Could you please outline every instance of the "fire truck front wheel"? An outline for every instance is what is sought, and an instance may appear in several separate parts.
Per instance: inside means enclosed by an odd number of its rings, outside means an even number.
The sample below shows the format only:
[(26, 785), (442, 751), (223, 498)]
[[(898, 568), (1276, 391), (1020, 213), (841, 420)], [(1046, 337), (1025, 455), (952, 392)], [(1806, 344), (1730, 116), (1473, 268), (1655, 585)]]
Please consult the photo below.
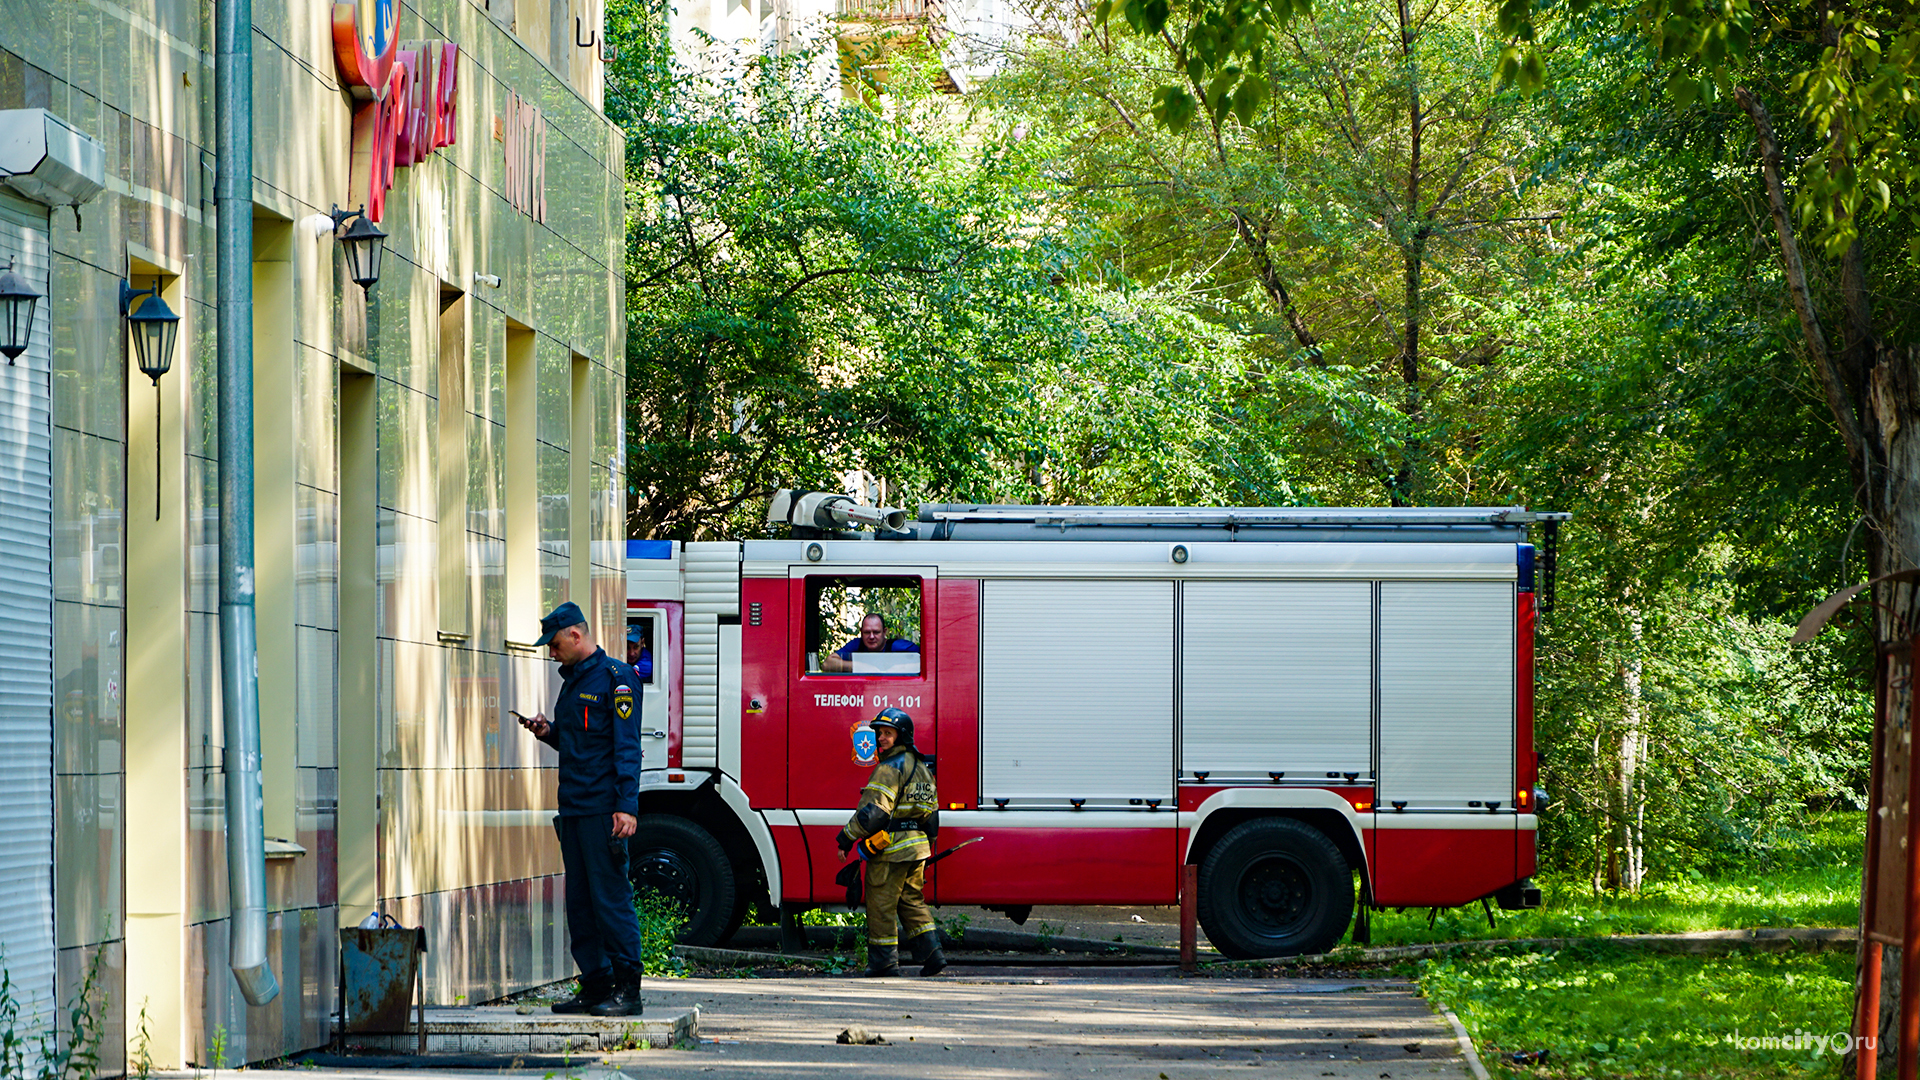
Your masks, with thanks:
[(1275, 817), (1246, 821), (1229, 830), (1204, 857), (1199, 871), (1198, 916), (1212, 945), (1233, 959), (1269, 958), (1323, 952), (1336, 943), (1348, 925), (1354, 902), (1351, 870), (1337, 846), (1324, 833), (1300, 821)]
[(669, 814), (642, 814), (629, 844), (629, 873), (636, 891), (650, 889), (675, 903), (688, 919), (678, 939), (681, 944), (712, 946), (728, 938), (738, 926), (737, 886), (732, 866), (722, 845), (706, 830), (690, 819)]

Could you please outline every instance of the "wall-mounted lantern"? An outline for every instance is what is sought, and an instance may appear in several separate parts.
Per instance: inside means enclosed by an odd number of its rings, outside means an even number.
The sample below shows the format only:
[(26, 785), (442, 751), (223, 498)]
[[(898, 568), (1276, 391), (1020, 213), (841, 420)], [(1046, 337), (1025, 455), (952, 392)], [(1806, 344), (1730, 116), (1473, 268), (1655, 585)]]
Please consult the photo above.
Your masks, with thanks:
[(0, 273), (0, 354), (6, 355), (9, 366), (13, 366), (18, 356), (28, 349), (36, 302), (45, 295), (38, 292), (23, 278), (14, 271), (14, 261), (10, 259), (6, 271)]
[(159, 286), (144, 290), (135, 290), (129, 282), (122, 280), (120, 311), (127, 320), (137, 365), (140, 371), (150, 377), (157, 388), (159, 378), (170, 370), (176, 341), (180, 316), (171, 309), (159, 294)]
[(163, 458), (159, 380), (171, 368), (180, 318), (161, 297), (158, 280), (152, 289), (136, 290), (127, 279), (122, 281), (119, 309), (127, 321), (137, 368), (151, 379), (156, 390), (155, 433), (156, 456), (155, 461), (155, 521), (161, 518), (161, 490), (160, 463)]
[[(377, 227), (366, 215), (364, 209), (343, 211), (336, 204), (330, 213), (335, 231), (345, 251), (350, 278), (367, 293), (379, 279), (385, 242), (388, 235)], [(349, 221), (353, 222), (342, 231), (340, 227)]]

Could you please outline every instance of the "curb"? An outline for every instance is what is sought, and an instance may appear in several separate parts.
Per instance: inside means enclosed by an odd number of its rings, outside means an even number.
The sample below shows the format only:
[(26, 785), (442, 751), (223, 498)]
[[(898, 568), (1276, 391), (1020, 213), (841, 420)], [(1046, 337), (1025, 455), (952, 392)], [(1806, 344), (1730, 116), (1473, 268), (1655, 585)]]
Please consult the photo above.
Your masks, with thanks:
[(1857, 928), (1789, 927), (1689, 932), (1685, 933), (1541, 938), (1494, 938), (1335, 952), (1268, 959), (1209, 962), (1209, 967), (1312, 963), (1352, 963), (1431, 958), (1456, 953), (1515, 947), (1552, 950), (1585, 945), (1605, 944), (1653, 952), (1710, 955), (1724, 954), (1753, 949), (1768, 951), (1790, 951), (1800, 947), (1816, 952), (1855, 948), (1858, 940)]
[[(958, 939), (941, 930), (942, 946), (949, 949), (1037, 952), (1052, 951), (1177, 957), (1180, 951), (1175, 947), (1130, 943), (1073, 936), (1043, 935), (1030, 931), (983, 927), (969, 927)], [(857, 932), (852, 927), (806, 927), (808, 949), (845, 949)], [(760, 938), (766, 940), (772, 927), (742, 928), (734, 940)]]
[(1464, 1057), (1476, 1080), (1490, 1080), (1489, 1074), (1478, 1055), (1466, 1030), (1461, 1022), (1450, 1008), (1440, 1004), (1439, 1010), (1452, 1027)]

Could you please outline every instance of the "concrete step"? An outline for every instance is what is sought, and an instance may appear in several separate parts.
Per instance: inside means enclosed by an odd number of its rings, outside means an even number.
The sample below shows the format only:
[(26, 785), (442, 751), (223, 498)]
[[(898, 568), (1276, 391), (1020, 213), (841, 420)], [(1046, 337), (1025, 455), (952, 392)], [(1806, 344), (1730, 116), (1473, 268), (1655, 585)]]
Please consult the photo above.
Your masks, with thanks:
[[(670, 1047), (698, 1037), (698, 1007), (650, 1011), (644, 1016), (616, 1018), (553, 1014), (545, 1005), (524, 1014), (515, 1006), (479, 1006), (475, 1007), (427, 1007), (425, 1014), (427, 1054), (497, 1054), (598, 1053), (641, 1048), (642, 1043), (651, 1048)], [(398, 1034), (352, 1034), (344, 1039), (350, 1049), (410, 1054), (418, 1052), (419, 1035), (411, 1031)]]

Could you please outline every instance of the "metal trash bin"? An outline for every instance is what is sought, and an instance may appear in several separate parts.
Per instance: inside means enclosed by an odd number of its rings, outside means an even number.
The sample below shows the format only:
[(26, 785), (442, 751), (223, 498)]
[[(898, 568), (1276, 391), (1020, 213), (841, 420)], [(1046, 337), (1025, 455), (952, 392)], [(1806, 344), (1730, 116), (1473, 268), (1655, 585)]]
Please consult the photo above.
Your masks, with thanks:
[(403, 1034), (409, 1030), (407, 1011), (418, 999), (415, 1026), (418, 1034), (418, 1053), (425, 1053), (424, 990), (420, 957), (428, 950), (424, 927), (402, 927), (390, 916), (381, 917), (386, 924), (378, 928), (343, 928), (340, 932), (342, 1034)]

